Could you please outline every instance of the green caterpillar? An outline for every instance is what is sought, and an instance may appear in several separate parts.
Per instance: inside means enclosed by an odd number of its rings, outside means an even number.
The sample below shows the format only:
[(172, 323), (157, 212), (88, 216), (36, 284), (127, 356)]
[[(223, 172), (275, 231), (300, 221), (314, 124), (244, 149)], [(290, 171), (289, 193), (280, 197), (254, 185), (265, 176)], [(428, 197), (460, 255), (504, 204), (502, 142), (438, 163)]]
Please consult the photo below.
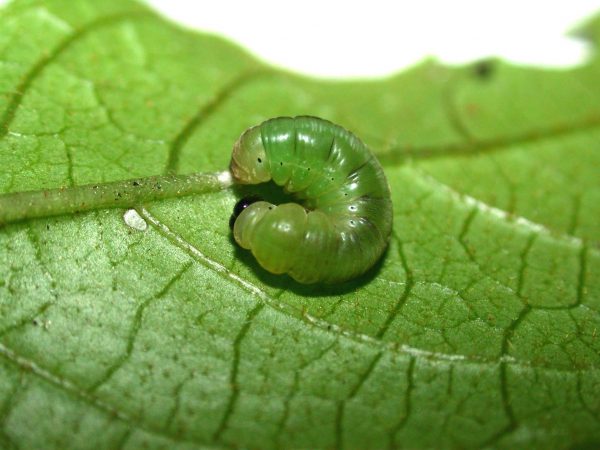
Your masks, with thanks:
[(260, 265), (270, 272), (277, 274), (287, 273), (300, 283), (339, 283), (361, 275), (374, 265), (381, 256), (389, 242), (392, 225), (392, 206), (389, 187), (382, 168), (372, 153), (354, 134), (328, 121), (314, 117), (276, 117), (245, 131), (234, 145), (230, 167), (234, 182), (242, 184), (259, 184), (272, 180), (299, 202), (276, 205), (254, 198), (243, 198), (236, 206), (230, 221), (236, 242), (245, 249), (250, 249)]

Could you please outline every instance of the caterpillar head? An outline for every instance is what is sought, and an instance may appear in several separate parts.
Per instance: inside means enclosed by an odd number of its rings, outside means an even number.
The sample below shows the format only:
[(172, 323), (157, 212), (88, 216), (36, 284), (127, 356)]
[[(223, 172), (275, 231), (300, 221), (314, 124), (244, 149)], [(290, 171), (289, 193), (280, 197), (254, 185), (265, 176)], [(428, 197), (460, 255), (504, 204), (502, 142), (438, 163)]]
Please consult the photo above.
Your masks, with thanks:
[(249, 129), (243, 133), (234, 145), (230, 165), (230, 170), (235, 180), (241, 184), (257, 184), (266, 182), (271, 179), (270, 168), (269, 162), (262, 142), (261, 133), (261, 128), (257, 126)]
[(262, 200), (262, 198), (258, 196), (254, 195), (250, 195), (241, 199), (235, 204), (232, 215), (230, 217), (229, 225), (231, 230), (233, 230), (235, 222), (237, 218), (246, 208), (252, 204)]

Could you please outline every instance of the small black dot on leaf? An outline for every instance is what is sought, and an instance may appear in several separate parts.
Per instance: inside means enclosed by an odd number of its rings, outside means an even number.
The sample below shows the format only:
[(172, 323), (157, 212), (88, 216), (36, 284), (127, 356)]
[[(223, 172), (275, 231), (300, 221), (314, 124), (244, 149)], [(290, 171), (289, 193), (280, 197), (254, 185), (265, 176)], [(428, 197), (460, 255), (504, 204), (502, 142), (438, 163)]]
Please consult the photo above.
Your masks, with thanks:
[(476, 77), (482, 80), (486, 80), (490, 78), (494, 73), (495, 65), (493, 61), (489, 60), (484, 60), (476, 63), (473, 67), (473, 72)]

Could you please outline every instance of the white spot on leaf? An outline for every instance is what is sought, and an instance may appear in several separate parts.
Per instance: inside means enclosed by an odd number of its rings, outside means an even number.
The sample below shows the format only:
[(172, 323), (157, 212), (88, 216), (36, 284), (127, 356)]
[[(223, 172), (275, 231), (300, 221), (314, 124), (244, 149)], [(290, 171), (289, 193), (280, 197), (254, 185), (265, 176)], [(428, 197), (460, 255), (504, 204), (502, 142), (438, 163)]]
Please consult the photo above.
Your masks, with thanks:
[(222, 186), (227, 187), (231, 185), (233, 180), (231, 172), (228, 170), (220, 172), (217, 176), (218, 180), (222, 185)]
[(126, 224), (130, 227), (140, 231), (145, 231), (148, 226), (146, 222), (139, 214), (135, 209), (130, 209), (125, 212), (123, 217)]

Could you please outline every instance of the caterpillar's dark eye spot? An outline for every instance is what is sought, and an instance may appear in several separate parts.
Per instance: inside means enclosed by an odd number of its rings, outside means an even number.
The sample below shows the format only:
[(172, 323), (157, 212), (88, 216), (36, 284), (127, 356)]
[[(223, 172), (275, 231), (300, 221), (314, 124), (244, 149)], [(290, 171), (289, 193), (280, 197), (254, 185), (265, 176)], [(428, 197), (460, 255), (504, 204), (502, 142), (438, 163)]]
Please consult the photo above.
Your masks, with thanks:
[(350, 220), (350, 224), (353, 225), (356, 223), (352, 220)]
[(250, 205), (254, 203), (262, 200), (262, 198), (258, 196), (254, 195), (253, 195), (242, 198), (238, 201), (234, 207), (233, 214), (237, 217), (245, 209)]
[(334, 181), (334, 178), (332, 176), (331, 181)]
[(269, 206), (268, 209), (271, 210), (274, 208), (271, 206)]
[(233, 212), (230, 218), (229, 223), (230, 228), (233, 229), (235, 221), (242, 211), (247, 208), (251, 204), (262, 200), (262, 198), (253, 194), (252, 196), (245, 197), (241, 199), (236, 203), (234, 207)]
[(262, 159), (260, 157), (258, 158), (257, 159), (258, 163), (262, 163)]
[(283, 166), (283, 162), (280, 162), (280, 166)]
[(307, 167), (307, 171), (310, 171), (311, 170), (310, 166), (308, 169)]

